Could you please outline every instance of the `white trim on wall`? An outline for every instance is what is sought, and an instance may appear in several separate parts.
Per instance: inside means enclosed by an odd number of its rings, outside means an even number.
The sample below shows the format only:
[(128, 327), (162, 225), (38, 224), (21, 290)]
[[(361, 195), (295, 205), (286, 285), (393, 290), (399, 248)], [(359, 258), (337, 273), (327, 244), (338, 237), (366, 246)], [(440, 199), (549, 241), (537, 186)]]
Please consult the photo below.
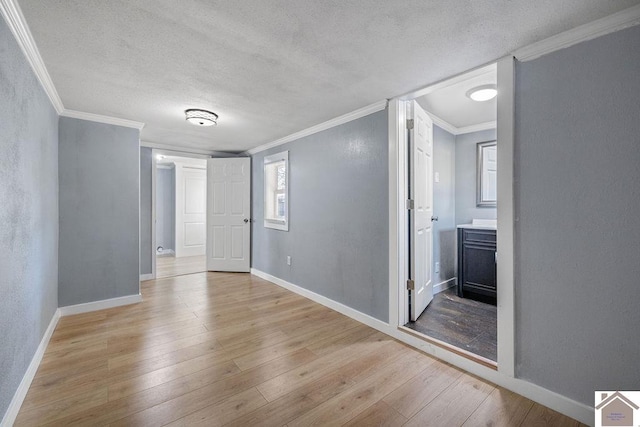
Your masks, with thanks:
[(508, 56), (498, 61), (498, 93), (497, 114), (498, 118), (497, 139), (498, 168), (497, 189), (498, 198), (497, 211), (497, 281), (499, 285), (497, 289), (497, 353), (498, 369), (501, 373), (511, 377), (515, 377), (515, 285), (514, 268), (515, 258), (514, 251), (515, 217), (514, 202), (515, 198), (514, 189), (514, 175), (515, 161), (514, 156), (515, 112), (515, 61), (512, 56)]
[[(274, 276), (257, 269), (252, 268), (250, 273), (352, 318), (434, 357), (458, 367), (470, 373), (521, 395), (561, 413), (565, 414), (586, 424), (593, 423), (593, 408), (526, 381), (511, 377), (493, 369), (477, 363), (409, 334), (401, 332), (398, 328), (370, 316), (345, 305)], [(390, 111), (394, 108), (390, 103)]]
[(164, 151), (158, 153), (161, 154), (176, 156), (183, 156), (199, 158), (224, 157), (222, 158), (231, 157), (237, 157), (241, 155), (238, 153), (231, 153), (183, 146), (158, 143), (147, 141), (141, 141), (140, 146)]
[(97, 301), (67, 306), (59, 308), (61, 316), (66, 316), (90, 312), (111, 308), (133, 304), (142, 302), (142, 297), (141, 293), (136, 295), (132, 295), (120, 297)]
[(427, 111), (427, 113), (431, 118), (434, 124), (451, 134), (455, 136), (469, 133), (492, 129), (495, 129), (497, 125), (497, 121), (492, 121), (461, 127), (457, 127), (443, 119), (437, 116), (432, 113)]
[(60, 116), (84, 120), (132, 128), (142, 130), (145, 125), (144, 123), (125, 119), (79, 111), (73, 110), (65, 109), (59, 113)]
[(0, 11), (3, 16), (21, 49), (57, 113), (60, 114), (64, 111), (64, 107), (60, 97), (46, 68), (23, 14), (16, 0), (0, 0)]
[(520, 61), (529, 61), (545, 55), (571, 46), (592, 39), (633, 26), (640, 24), (640, 5), (636, 5), (608, 16), (574, 28), (516, 50), (513, 55)]
[(18, 387), (0, 424), (0, 426), (12, 426), (15, 421), (40, 364), (52, 335), (61, 316), (61, 310), (57, 309), (54, 314), (28, 367)]
[(255, 148), (249, 150), (244, 154), (252, 155), (265, 150), (305, 137), (316, 133), (357, 119), (385, 109), (387, 105), (387, 100), (383, 100), (367, 106), (319, 124), (289, 135), (269, 143), (261, 145)]
[(152, 280), (154, 279), (154, 275), (150, 273), (148, 274), (141, 274), (140, 277), (140, 281), (145, 281)]
[(456, 277), (453, 277), (449, 279), (441, 282), (433, 286), (433, 293), (436, 294), (444, 291), (456, 285)]

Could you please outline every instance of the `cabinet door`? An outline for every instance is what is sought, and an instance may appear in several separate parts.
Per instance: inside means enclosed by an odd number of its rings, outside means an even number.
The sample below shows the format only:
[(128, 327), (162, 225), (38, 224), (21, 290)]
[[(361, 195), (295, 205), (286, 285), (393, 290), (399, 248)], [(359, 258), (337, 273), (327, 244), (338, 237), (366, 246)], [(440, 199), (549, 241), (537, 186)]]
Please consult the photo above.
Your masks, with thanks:
[(463, 243), (463, 278), (464, 276), (463, 289), (464, 292), (469, 291), (490, 296), (496, 296), (496, 276), (495, 247), (475, 244)]

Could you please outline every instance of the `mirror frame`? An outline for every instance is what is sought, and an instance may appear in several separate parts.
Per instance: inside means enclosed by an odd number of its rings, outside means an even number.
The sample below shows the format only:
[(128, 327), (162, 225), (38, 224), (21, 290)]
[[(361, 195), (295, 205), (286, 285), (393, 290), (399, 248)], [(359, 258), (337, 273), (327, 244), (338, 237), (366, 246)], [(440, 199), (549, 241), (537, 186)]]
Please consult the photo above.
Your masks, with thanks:
[(482, 172), (483, 162), (484, 148), (495, 146), (497, 146), (497, 140), (491, 140), (493, 141), (488, 141), (477, 143), (477, 152), (476, 159), (477, 157), (476, 170), (476, 203), (476, 207), (489, 207), (493, 208), (497, 207), (497, 200), (492, 201), (488, 201), (484, 200), (482, 195), (483, 183)]

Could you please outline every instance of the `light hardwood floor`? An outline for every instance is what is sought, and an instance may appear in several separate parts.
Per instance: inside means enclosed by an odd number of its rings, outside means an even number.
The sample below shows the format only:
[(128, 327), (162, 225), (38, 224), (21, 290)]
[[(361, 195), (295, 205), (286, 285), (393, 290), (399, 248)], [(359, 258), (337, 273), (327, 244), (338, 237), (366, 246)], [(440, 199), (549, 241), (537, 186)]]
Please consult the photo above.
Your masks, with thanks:
[(163, 278), (195, 273), (206, 272), (206, 256), (202, 255), (203, 256), (182, 257), (178, 258), (174, 257), (157, 257), (156, 264), (156, 278)]
[(202, 273), (144, 282), (142, 286), (143, 302), (135, 305), (61, 318), (16, 421), (17, 426), (55, 425), (170, 426), (264, 425), (269, 426), (350, 425), (420, 426), (541, 425), (562, 426), (579, 425), (575, 421), (421, 353), (377, 331), (329, 309), (249, 274)]

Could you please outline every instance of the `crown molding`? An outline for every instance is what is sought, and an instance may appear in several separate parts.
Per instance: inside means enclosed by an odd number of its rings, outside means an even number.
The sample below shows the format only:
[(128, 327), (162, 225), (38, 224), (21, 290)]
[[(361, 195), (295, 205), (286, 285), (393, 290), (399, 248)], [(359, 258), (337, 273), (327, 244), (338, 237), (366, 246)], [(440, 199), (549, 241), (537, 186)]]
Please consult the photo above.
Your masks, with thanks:
[(252, 149), (246, 151), (246, 154), (252, 155), (265, 150), (305, 137), (357, 119), (385, 109), (389, 101), (383, 100), (335, 118), (284, 137), (269, 143), (261, 145)]
[(151, 148), (153, 149), (166, 151), (168, 155), (180, 156), (180, 154), (191, 154), (204, 155), (218, 158), (237, 157), (242, 153), (236, 153), (226, 152), (196, 148), (184, 146), (144, 141), (140, 141), (140, 147)]
[(60, 116), (108, 124), (126, 127), (134, 128), (140, 130), (142, 130), (145, 125), (144, 123), (115, 117), (107, 116), (84, 112), (73, 110), (64, 109), (60, 114)]
[(15, 0), (0, 0), (0, 11), (30, 65), (57, 113), (60, 114), (64, 111), (64, 107), (51, 78), (47, 70), (21, 10), (18, 4)]
[(491, 121), (463, 127), (457, 127), (448, 122), (441, 118), (431, 113), (427, 113), (431, 118), (434, 124), (446, 131), (455, 136), (463, 134), (475, 132), (492, 129), (496, 129), (497, 125), (497, 121)]
[(558, 50), (617, 31), (636, 25), (640, 23), (640, 5), (636, 5), (608, 16), (574, 28), (543, 40), (516, 50), (513, 55), (520, 61), (529, 61)]
[(488, 121), (490, 122), (481, 123), (474, 125), (458, 128), (458, 132), (456, 135), (466, 134), (469, 133), (481, 131), (493, 129), (497, 129), (497, 121)]

